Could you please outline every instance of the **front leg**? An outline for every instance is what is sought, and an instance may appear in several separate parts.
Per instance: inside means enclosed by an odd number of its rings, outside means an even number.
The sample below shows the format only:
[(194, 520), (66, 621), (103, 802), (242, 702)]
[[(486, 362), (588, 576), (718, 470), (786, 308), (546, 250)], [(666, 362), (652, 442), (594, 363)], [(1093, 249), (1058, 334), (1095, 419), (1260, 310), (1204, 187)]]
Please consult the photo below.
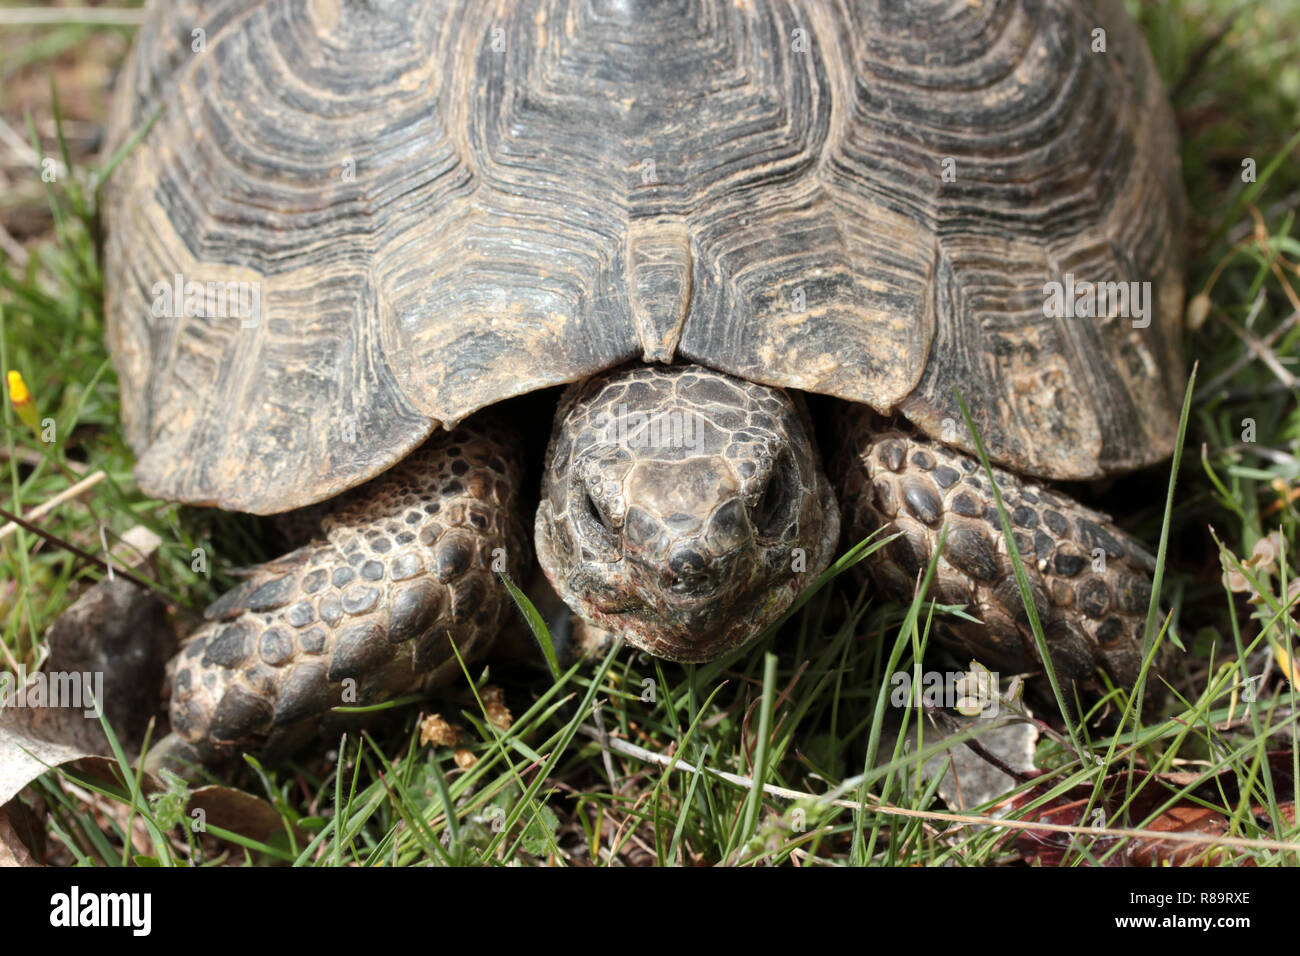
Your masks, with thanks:
[[(941, 527), (948, 526), (944, 550), (935, 569), (934, 597), (946, 604), (964, 605), (980, 624), (945, 616), (936, 636), (958, 654), (1005, 673), (1041, 673), (1042, 665), (1016, 579), (987, 475), (976, 458), (905, 430), (879, 430), (869, 411), (856, 408), (843, 414), (839, 471), (842, 509), (854, 543), (878, 528), (902, 535), (867, 560), (869, 574), (880, 587), (896, 598), (909, 601), (939, 542)], [(1071, 681), (1086, 695), (1102, 689), (1096, 670), (1104, 670), (1117, 686), (1132, 686), (1140, 673), (1144, 627), (1151, 596), (1152, 558), (1108, 518), (1038, 484), (996, 468), (993, 472), (1021, 555), (1056, 674), (1069, 697)], [(1153, 700), (1162, 693), (1154, 674), (1147, 684)]]
[(170, 710), (173, 732), (190, 749), (172, 742), (173, 752), (207, 761), (248, 750), (282, 756), (313, 735), (334, 705), (373, 704), (445, 683), (461, 671), (450, 643), (468, 660), (481, 656), (501, 629), (510, 601), (495, 572), (507, 568), (515, 578), (527, 562), (525, 527), (518, 501), (521, 472), (517, 440), (489, 415), (433, 438), (389, 471), (347, 495), (322, 521), (323, 537), (259, 568), (245, 582), (219, 599), (205, 612), (210, 621), (192, 637), (174, 665)]

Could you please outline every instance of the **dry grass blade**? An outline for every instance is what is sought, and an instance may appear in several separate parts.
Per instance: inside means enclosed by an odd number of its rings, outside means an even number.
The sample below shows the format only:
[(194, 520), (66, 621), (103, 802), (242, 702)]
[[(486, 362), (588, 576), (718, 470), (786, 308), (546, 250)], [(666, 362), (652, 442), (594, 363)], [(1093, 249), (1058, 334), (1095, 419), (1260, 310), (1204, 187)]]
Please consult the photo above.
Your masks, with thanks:
[[(29, 521), (39, 520), (64, 503), (78, 498), (93, 488), (108, 476), (101, 470), (91, 474), (35, 507), (24, 516)], [(20, 526), (12, 521), (0, 527), (0, 542), (14, 533)]]

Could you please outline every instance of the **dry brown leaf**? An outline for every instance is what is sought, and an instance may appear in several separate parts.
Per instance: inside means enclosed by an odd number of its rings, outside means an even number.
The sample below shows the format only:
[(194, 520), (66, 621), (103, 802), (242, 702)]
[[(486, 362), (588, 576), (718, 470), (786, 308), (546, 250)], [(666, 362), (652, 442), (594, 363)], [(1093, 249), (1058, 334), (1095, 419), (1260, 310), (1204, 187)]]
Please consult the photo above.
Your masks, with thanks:
[(93, 737), (81, 712), (67, 708), (20, 708), (11, 706), (0, 710), (0, 805), (7, 803), (35, 779), (51, 769), (73, 761), (94, 757), (97, 750), (107, 749), (105, 745)]
[[(53, 768), (72, 761), (109, 753), (108, 741), (90, 704), (92, 693), (125, 748), (134, 750), (154, 714), (159, 710), (164, 663), (174, 647), (174, 638), (166, 619), (166, 608), (155, 593), (120, 576), (96, 583), (56, 620), (47, 637), (51, 654), (42, 671), (25, 678), (24, 692), (10, 686), (8, 706), (0, 708), (0, 806), (6, 803), (33, 780)], [(53, 699), (72, 695), (76, 700)]]
[[(276, 833), (285, 833), (284, 821), (270, 803), (261, 797), (225, 786), (211, 785), (192, 791), (186, 813), (193, 819), (196, 810), (202, 810), (202, 818), (207, 826), (215, 826), (263, 843)], [(294, 828), (301, 845), (306, 842), (306, 833)]]
[[(1228, 851), (1211, 843), (1195, 844), (1160, 839), (1160, 833), (1198, 833), (1213, 837), (1229, 834), (1229, 816), (1212, 808), (1239, 799), (1235, 772), (1226, 770), (1211, 776), (1176, 773), (1159, 775), (1140, 770), (1109, 775), (1102, 785), (1103, 800), (1093, 801), (1093, 787), (1082, 784), (1043, 807), (1025, 814), (1024, 819), (1098, 829), (1097, 837), (1082, 837), (1090, 857), (1100, 857), (1123, 840), (1122, 851), (1106, 856), (1106, 866), (1196, 866), (1219, 865), (1230, 860)], [(1044, 830), (1023, 830), (1013, 837), (1026, 862), (1047, 866), (1060, 866), (1068, 851), (1080, 849), (1080, 835)], [(1291, 754), (1287, 752), (1269, 753), (1269, 764), (1278, 792), (1291, 792)], [(1104, 828), (1132, 828), (1139, 824), (1152, 836), (1128, 839), (1106, 835)], [(1033, 788), (1017, 796), (1015, 806), (1027, 806), (1043, 792)], [(1192, 783), (1196, 787), (1151, 819), (1152, 814)], [(1279, 805), (1285, 821), (1295, 822), (1295, 803)], [(1267, 817), (1263, 807), (1254, 807), (1256, 818)], [(1128, 803), (1123, 819), (1118, 819), (1120, 806)], [(1076, 851), (1071, 860), (1081, 858)]]
[[(19, 829), (29, 829), (29, 826), (15, 825), (20, 812), (24, 809), (16, 802), (0, 807), (0, 867), (37, 867), (41, 865), (31, 854), (26, 844), (19, 835)], [(14, 812), (14, 807), (18, 807), (18, 812)], [(11, 821), (11, 811), (15, 818)]]
[[(175, 643), (163, 605), (155, 593), (120, 576), (98, 582), (56, 621), (49, 634), (50, 654), (44, 673), (103, 675), (94, 695), (129, 753), (141, 739), (151, 717), (159, 711), (163, 669)], [(23, 705), (0, 708), (0, 807), (22, 806), (11, 800), (32, 781), (55, 767), (68, 766), (121, 787), (120, 767), (108, 755), (108, 743), (98, 719), (81, 706), (32, 706), (33, 701), (24, 698)], [(192, 792), (188, 810), (200, 810), (205, 822), (256, 840), (265, 840), (285, 828), (281, 817), (265, 799), (224, 786), (209, 786)], [(146, 795), (165, 788), (159, 779), (145, 772), (140, 785)], [(0, 826), (0, 858), (6, 854), (4, 832)]]

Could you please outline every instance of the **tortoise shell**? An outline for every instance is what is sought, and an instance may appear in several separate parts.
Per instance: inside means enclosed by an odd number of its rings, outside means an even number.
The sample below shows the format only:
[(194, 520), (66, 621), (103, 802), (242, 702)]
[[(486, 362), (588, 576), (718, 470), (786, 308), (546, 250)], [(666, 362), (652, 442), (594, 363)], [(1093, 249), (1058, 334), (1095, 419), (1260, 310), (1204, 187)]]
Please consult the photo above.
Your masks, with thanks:
[[(969, 448), (955, 395), (962, 394), (993, 458), (1016, 471), (1056, 479), (1084, 479), (1153, 463), (1171, 452), (1182, 385), (1180, 235), (1183, 206), (1173, 118), (1144, 41), (1118, 0), (862, 0), (851, 2), (582, 0), (375, 0), (156, 3), (122, 82), (109, 141), (119, 147), (140, 136), (107, 183), (107, 328), (141, 486), (154, 496), (273, 514), (331, 497), (385, 470), (437, 430), (508, 397), (583, 378), (628, 361), (688, 360), (754, 381), (829, 395), (905, 416), (935, 438)], [(1046, 314), (1049, 282), (1149, 282), (1147, 327), (1119, 314), (1073, 318)]]

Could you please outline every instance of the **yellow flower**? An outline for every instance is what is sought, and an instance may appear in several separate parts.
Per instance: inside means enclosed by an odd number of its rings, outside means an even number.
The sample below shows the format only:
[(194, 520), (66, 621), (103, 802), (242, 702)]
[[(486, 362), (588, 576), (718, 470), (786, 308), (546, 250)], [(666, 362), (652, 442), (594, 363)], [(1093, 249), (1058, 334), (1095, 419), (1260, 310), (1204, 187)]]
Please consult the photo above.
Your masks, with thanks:
[(38, 430), (40, 426), (40, 419), (30, 393), (22, 377), (21, 373), (15, 370), (9, 370), (7, 378), (8, 389), (11, 403), (15, 411), (21, 420), (30, 427)]

